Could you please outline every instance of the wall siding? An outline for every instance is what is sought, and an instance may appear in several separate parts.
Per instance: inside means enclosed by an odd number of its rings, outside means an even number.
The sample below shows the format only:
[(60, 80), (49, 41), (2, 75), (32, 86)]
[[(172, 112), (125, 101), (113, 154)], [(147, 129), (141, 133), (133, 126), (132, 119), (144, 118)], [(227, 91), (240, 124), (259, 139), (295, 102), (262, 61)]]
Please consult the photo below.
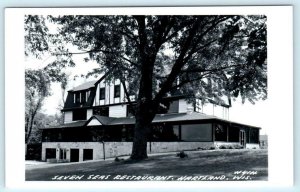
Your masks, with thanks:
[(181, 113), (186, 113), (187, 112), (187, 108), (190, 107), (194, 108), (193, 107), (193, 104), (191, 103), (186, 103), (188, 102), (183, 99), (180, 99), (179, 102), (179, 107), (178, 112)]
[[(100, 82), (97, 86), (95, 100), (94, 98), (93, 106), (105, 105), (114, 104), (125, 102), (127, 101), (125, 95), (124, 88), (118, 79), (109, 83), (104, 83), (104, 81)], [(117, 85), (121, 85), (120, 88), (120, 97), (115, 98), (114, 95), (114, 86)], [(105, 98), (104, 100), (100, 100), (100, 88), (102, 88), (105, 87)]]
[(69, 123), (73, 121), (73, 112), (71, 111), (65, 111), (64, 114), (64, 123)]
[(174, 101), (170, 103), (170, 107), (169, 108), (168, 113), (178, 113), (179, 109), (179, 101), (177, 100), (178, 101)]
[(95, 116), (87, 125), (88, 126), (97, 126), (102, 125), (96, 118), (95, 120)]
[(126, 105), (118, 105), (114, 106), (110, 106), (109, 109), (109, 117), (126, 117)]
[(87, 121), (93, 114), (93, 110), (91, 109), (87, 109)]

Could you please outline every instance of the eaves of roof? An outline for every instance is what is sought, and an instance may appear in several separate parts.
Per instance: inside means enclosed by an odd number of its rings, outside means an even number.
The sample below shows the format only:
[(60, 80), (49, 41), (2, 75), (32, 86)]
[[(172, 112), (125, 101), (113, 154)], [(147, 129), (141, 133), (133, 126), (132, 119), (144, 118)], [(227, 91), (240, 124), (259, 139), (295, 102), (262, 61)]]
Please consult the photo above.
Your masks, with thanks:
[[(152, 122), (153, 123), (166, 123), (187, 122), (204, 121), (213, 120), (220, 121), (233, 124), (242, 125), (255, 128), (261, 128), (257, 127), (248, 125), (230, 121), (223, 119), (218, 118), (214, 116), (207, 115), (200, 113), (194, 113), (196, 112), (188, 114), (188, 113), (161, 114), (156, 115)], [(78, 121), (70, 123), (55, 127), (43, 128), (41, 129), (62, 128), (75, 128), (87, 126), (88, 123), (94, 118), (96, 118), (101, 124), (102, 125), (112, 126), (117, 125), (131, 125), (135, 124), (135, 118), (133, 117), (122, 117), (120, 118), (108, 117), (97, 115), (93, 115), (89, 120), (85, 121)]]

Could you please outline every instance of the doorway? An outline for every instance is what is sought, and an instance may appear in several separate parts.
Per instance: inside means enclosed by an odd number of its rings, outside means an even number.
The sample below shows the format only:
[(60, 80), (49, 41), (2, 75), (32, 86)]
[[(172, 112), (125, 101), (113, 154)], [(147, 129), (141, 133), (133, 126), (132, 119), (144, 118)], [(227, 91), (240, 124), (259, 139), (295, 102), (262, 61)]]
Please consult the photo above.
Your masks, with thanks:
[(89, 160), (93, 160), (93, 149), (84, 149), (83, 152), (83, 161)]
[(70, 162), (79, 162), (79, 149), (70, 149)]
[(243, 147), (244, 149), (246, 145), (246, 141), (245, 138), (246, 140), (245, 132), (246, 131), (242, 130), (240, 132), (240, 145), (244, 146)]
[(56, 149), (54, 148), (46, 148), (46, 159), (55, 159), (56, 157)]

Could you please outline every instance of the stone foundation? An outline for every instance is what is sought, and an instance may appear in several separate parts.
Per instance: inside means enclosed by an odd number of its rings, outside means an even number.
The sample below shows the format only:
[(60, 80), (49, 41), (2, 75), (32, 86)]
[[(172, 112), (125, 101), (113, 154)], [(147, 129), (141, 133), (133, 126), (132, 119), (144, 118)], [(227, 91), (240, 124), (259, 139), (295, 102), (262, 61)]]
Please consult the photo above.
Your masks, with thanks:
[[(56, 149), (56, 158), (56, 162), (69, 162), (71, 158), (71, 149), (79, 149), (79, 161), (84, 161), (84, 149), (93, 149), (93, 160), (98, 160), (106, 158), (113, 158), (119, 156), (131, 155), (132, 146), (132, 142), (71, 142), (42, 142), (42, 160), (47, 162), (46, 155), (46, 149), (51, 148)], [(147, 147), (147, 154), (155, 153), (172, 152), (192, 150), (207, 149), (213, 147), (218, 148), (222, 145), (238, 145), (238, 142), (178, 142), (148, 142)], [(249, 149), (259, 148), (259, 144), (246, 144), (246, 148)], [(65, 149), (66, 153), (66, 159), (60, 159), (60, 149)], [(55, 160), (52, 159), (51, 162)]]

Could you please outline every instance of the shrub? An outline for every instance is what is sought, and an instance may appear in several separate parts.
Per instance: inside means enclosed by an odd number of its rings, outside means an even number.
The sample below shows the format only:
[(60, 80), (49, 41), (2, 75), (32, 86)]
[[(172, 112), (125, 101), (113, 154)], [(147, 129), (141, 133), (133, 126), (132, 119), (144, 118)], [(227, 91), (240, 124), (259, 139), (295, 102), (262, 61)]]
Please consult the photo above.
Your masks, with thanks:
[(125, 159), (117, 157), (116, 157), (114, 161), (116, 162), (123, 161)]
[(182, 158), (186, 158), (189, 156), (183, 151), (182, 151), (178, 153), (177, 152), (176, 156)]
[(242, 149), (244, 147), (242, 145), (238, 144), (234, 144), (232, 147), (235, 149)]
[(208, 149), (211, 150), (215, 150), (215, 146), (212, 146)]
[(227, 146), (225, 145), (221, 145), (220, 144), (219, 149), (227, 149)]

